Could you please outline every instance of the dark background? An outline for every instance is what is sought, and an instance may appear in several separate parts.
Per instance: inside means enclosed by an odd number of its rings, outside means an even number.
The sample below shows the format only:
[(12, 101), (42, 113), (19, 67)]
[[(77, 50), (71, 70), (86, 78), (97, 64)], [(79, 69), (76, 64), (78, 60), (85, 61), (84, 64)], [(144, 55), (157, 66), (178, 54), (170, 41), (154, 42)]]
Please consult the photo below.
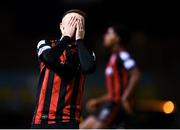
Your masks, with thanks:
[[(180, 33), (179, 28), (179, 9), (178, 4), (171, 1), (167, 2), (154, 2), (150, 1), (142, 2), (114, 0), (55, 0), (51, 1), (43, 0), (23, 0), (13, 1), (8, 0), (4, 1), (1, 1), (0, 8), (0, 86), (0, 128), (29, 128), (34, 110), (34, 95), (38, 77), (38, 63), (36, 53), (36, 45), (40, 39), (52, 39), (60, 37), (59, 24), (62, 14), (67, 10), (75, 8), (81, 9), (87, 13), (86, 32), (87, 43), (92, 45), (97, 55), (97, 69), (95, 73), (89, 76), (86, 83), (85, 96), (85, 100), (91, 97), (98, 96), (105, 91), (104, 74), (105, 65), (108, 59), (106, 51), (102, 47), (102, 43), (101, 38), (106, 28), (110, 23), (115, 22), (127, 26), (132, 33), (130, 45), (128, 48), (137, 61), (142, 74), (140, 85), (137, 91), (136, 96), (137, 100), (160, 100), (164, 101), (169, 100), (173, 101), (176, 105), (176, 112), (167, 116), (158, 112), (140, 112), (138, 117), (142, 116), (142, 120), (138, 118), (133, 120), (139, 121), (141, 125), (136, 122), (134, 128), (180, 128), (177, 122), (180, 121), (178, 106), (180, 106), (180, 88), (179, 79), (180, 67), (179, 52), (180, 48), (179, 41), (180, 43), (179, 37)], [(167, 127), (167, 122), (169, 123)]]

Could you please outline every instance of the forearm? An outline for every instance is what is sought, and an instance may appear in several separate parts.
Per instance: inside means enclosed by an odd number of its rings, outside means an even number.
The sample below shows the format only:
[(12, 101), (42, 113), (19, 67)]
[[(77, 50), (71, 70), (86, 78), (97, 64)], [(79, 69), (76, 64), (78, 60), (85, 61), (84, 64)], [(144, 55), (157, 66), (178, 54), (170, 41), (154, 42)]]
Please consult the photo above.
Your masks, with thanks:
[(129, 83), (126, 90), (123, 95), (122, 98), (123, 101), (126, 101), (131, 98), (134, 93), (135, 90), (139, 82), (140, 78), (140, 73), (138, 69), (137, 68), (135, 69), (131, 72), (130, 71), (130, 76)]
[(78, 50), (79, 58), (82, 70), (84, 73), (89, 73), (94, 71), (95, 67), (95, 56), (90, 52), (88, 50), (84, 44), (82, 39), (76, 41), (78, 46)]
[(40, 59), (46, 63), (44, 64), (48, 63), (52, 63), (58, 60), (60, 56), (68, 45), (69, 43), (70, 45), (70, 37), (66, 36), (64, 37), (63, 37), (61, 41), (58, 42), (60, 43), (56, 43), (58, 44), (54, 47), (45, 51), (41, 54)]
[(103, 96), (96, 99), (96, 101), (97, 105), (102, 104), (108, 100), (108, 94), (104, 95)]

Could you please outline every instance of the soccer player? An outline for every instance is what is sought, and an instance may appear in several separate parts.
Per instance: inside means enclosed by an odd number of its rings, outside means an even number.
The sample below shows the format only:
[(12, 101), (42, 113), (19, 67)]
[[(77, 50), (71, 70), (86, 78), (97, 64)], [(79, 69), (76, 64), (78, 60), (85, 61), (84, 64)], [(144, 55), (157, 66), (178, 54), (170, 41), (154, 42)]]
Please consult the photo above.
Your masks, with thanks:
[(79, 124), (81, 109), (82, 98), (84, 86), (85, 79), (85, 75), (92, 72), (95, 67), (95, 57), (94, 52), (90, 51), (84, 44), (85, 28), (85, 15), (82, 11), (78, 10), (70, 10), (63, 15), (62, 21), (60, 24), (60, 28), (62, 35), (60, 39), (51, 41), (52, 40), (41, 40), (37, 45), (37, 53), (40, 63), (40, 74), (39, 81), (37, 89), (37, 96), (36, 107), (32, 123), (32, 128), (67, 128), (71, 129), (75, 128), (79, 128)]
[(132, 101), (134, 93), (134, 91), (136, 87), (140, 77), (140, 73), (135, 61), (131, 56), (127, 50), (126, 51), (125, 47), (128, 42), (129, 36), (128, 30), (123, 27), (115, 25), (116, 26), (110, 26), (107, 30), (106, 34), (104, 36), (104, 45), (105, 47), (110, 49), (111, 53), (111, 55), (105, 71), (106, 80), (106, 84), (108, 93), (107, 94), (103, 96), (98, 98), (92, 99), (87, 103), (87, 110), (88, 108), (90, 112), (96, 110), (97, 106), (101, 105), (100, 110), (96, 111), (94, 115), (91, 115), (80, 124), (80, 128), (84, 129), (85, 128), (92, 128), (96, 129), (101, 128), (111, 128), (114, 124), (115, 122), (119, 122), (119, 123), (124, 120), (127, 114), (131, 114), (133, 113), (133, 109)]

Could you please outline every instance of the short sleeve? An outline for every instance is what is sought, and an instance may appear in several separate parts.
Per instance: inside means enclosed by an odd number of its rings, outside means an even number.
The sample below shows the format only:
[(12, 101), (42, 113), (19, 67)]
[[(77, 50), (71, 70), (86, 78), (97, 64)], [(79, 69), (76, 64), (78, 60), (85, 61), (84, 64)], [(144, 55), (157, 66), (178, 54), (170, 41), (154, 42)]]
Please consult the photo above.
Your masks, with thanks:
[(129, 70), (135, 67), (136, 66), (136, 62), (135, 61), (130, 55), (127, 51), (122, 51), (120, 52), (119, 53), (119, 57), (123, 63), (124, 68), (127, 70)]
[(39, 58), (43, 52), (49, 49), (51, 49), (50, 43), (49, 45), (48, 42), (46, 40), (42, 40), (38, 42), (40, 43), (37, 44), (37, 54)]

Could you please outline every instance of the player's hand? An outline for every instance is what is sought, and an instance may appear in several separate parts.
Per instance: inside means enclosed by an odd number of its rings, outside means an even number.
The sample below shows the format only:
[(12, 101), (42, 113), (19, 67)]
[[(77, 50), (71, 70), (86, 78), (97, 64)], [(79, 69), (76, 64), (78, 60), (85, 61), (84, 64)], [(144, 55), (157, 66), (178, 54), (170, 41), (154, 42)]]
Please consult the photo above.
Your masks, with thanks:
[(85, 33), (84, 20), (82, 19), (78, 19), (76, 27), (77, 28), (76, 33), (76, 40), (80, 39), (84, 39)]
[(97, 106), (97, 99), (91, 99), (91, 100), (87, 102), (86, 107), (86, 109), (90, 112), (92, 112), (96, 110)]
[(122, 105), (123, 107), (127, 113), (128, 114), (130, 115), (133, 114), (132, 106), (131, 105), (129, 101), (128, 100), (124, 100), (123, 102), (122, 100)]
[(77, 22), (77, 18), (75, 17), (71, 17), (71, 18), (67, 24), (64, 28), (63, 32), (64, 31), (63, 35), (64, 33), (64, 36), (68, 36), (72, 38), (75, 32)]

